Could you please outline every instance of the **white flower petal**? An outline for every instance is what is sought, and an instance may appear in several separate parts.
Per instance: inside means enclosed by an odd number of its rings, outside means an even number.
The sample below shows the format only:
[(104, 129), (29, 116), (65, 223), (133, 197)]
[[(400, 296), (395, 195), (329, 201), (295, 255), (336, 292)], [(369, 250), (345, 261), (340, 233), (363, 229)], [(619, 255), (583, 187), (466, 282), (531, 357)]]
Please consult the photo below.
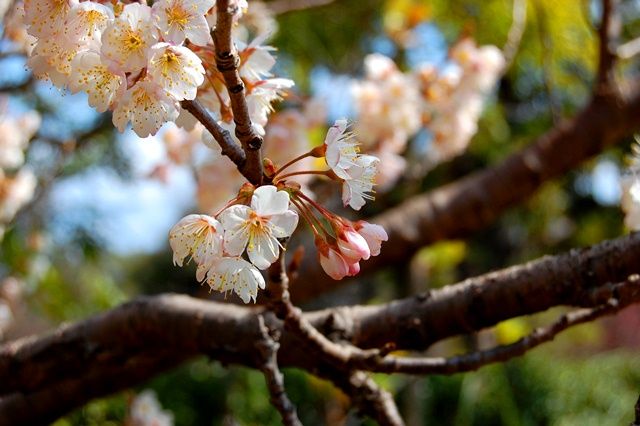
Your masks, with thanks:
[(250, 260), (256, 267), (263, 270), (268, 268), (271, 264), (277, 260), (279, 253), (279, 245), (277, 239), (264, 234), (258, 234), (251, 238), (247, 248), (247, 252)]
[(281, 214), (271, 216), (272, 234), (277, 238), (284, 238), (289, 237), (293, 233), (297, 226), (299, 218), (297, 213), (291, 210), (287, 210), (287, 211)]
[(255, 190), (252, 198), (251, 205), (252, 209), (255, 210), (258, 215), (263, 216), (268, 216), (283, 213), (288, 210), (289, 204), (289, 194), (285, 191), (278, 191), (276, 187), (272, 185), (266, 185), (260, 187)]

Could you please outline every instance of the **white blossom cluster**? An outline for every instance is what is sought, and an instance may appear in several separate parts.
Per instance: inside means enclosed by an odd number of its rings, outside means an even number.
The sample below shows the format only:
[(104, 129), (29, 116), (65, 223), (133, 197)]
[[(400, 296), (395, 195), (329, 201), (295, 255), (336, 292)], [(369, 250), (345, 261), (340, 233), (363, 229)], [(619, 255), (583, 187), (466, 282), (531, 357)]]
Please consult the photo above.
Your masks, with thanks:
[[(277, 260), (280, 253), (279, 239), (290, 237), (298, 223), (298, 214), (290, 208), (290, 197), (286, 191), (279, 191), (274, 185), (264, 185), (254, 190), (250, 198), (250, 205), (234, 204), (224, 209), (214, 217), (206, 215), (194, 214), (184, 217), (170, 230), (170, 244), (174, 253), (174, 263), (181, 266), (186, 258), (192, 259), (197, 265), (196, 277), (200, 281), (206, 280), (211, 289), (225, 293), (234, 292), (246, 303), (252, 300), (256, 300), (258, 288), (265, 288), (265, 281), (258, 269), (264, 270)], [(245, 252), (249, 260), (245, 260), (242, 256)]]
[(200, 58), (183, 44), (188, 37), (190, 44), (203, 45), (211, 41), (205, 14), (213, 5), (213, 0), (160, 0), (152, 7), (139, 3), (116, 3), (78, 2), (74, 0), (24, 0), (25, 20), (28, 31), (37, 41), (28, 63), (36, 76), (50, 79), (55, 85), (68, 88), (73, 92), (85, 91), (88, 95), (89, 104), (101, 112), (113, 110), (113, 124), (122, 132), (129, 122), (140, 137), (154, 134), (164, 122), (176, 120), (180, 111), (179, 101), (195, 98), (198, 86), (204, 81), (204, 70)]
[[(196, 120), (180, 108), (180, 101), (198, 99), (227, 127), (233, 127), (233, 121), (228, 94), (215, 65), (215, 54), (210, 33), (210, 23), (215, 23), (214, 0), (159, 0), (150, 7), (143, 3), (100, 2), (69, 0), (24, 0), (24, 17), (28, 33), (37, 40), (27, 64), (37, 77), (50, 79), (56, 86), (68, 88), (72, 92), (87, 92), (90, 105), (100, 112), (113, 110), (113, 124), (122, 132), (130, 122), (134, 131), (141, 137), (155, 134), (164, 123), (175, 121), (191, 129)], [(261, 35), (248, 45), (236, 40), (241, 60), (240, 73), (247, 88), (247, 99), (251, 119), (261, 133), (271, 110), (271, 102), (280, 98), (283, 90), (293, 86), (292, 80), (272, 78), (270, 70), (275, 63), (271, 47), (261, 45), (267, 35)], [(239, 1), (236, 8), (238, 18), (246, 8), (246, 2)]]
[(7, 116), (0, 117), (0, 167), (0, 236), (4, 231), (5, 227), (22, 207), (32, 199), (38, 181), (31, 169), (25, 166), (25, 151), (31, 139), (40, 126), (40, 117), (36, 112), (32, 111), (17, 117)]
[(450, 57), (453, 66), (444, 71), (440, 71), (430, 64), (423, 65), (408, 73), (403, 73), (390, 58), (379, 54), (368, 55), (365, 61), (365, 79), (354, 82), (352, 90), (357, 112), (357, 125), (355, 131), (367, 151), (376, 155), (386, 166), (381, 169), (380, 186), (389, 188), (406, 169), (406, 161), (401, 155), (406, 149), (408, 141), (424, 126), (433, 133), (433, 149), (429, 150), (427, 161), (434, 164), (449, 159), (465, 150), (471, 138), (477, 131), (477, 122), (482, 111), (484, 99), (496, 83), (504, 67), (504, 59), (500, 50), (493, 46), (477, 47), (472, 39), (463, 39), (451, 48)]

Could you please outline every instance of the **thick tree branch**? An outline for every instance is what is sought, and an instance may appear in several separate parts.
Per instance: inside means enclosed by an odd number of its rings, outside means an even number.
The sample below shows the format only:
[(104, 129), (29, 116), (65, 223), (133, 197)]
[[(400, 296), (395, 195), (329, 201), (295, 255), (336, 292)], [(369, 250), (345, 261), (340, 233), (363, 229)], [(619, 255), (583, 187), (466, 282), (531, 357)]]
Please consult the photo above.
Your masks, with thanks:
[(530, 334), (511, 344), (449, 358), (442, 358), (386, 357), (370, 364), (369, 371), (388, 373), (401, 373), (418, 375), (433, 374), (450, 374), (471, 371), (492, 363), (503, 362), (522, 355), (534, 348), (553, 339), (562, 332), (571, 327), (593, 321), (603, 316), (614, 314), (629, 305), (640, 301), (640, 276), (634, 275), (629, 280), (615, 286), (613, 292), (617, 295), (604, 304), (595, 308), (584, 308), (563, 315), (555, 322), (548, 326), (536, 329)]
[[(50, 334), (17, 340), (0, 346), (0, 419), (14, 419), (52, 418), (95, 397), (139, 384), (148, 378), (188, 359), (203, 354), (226, 363), (235, 363), (256, 367), (255, 343), (262, 338), (255, 321), (260, 309), (209, 302), (176, 295), (166, 295), (137, 299), (113, 310), (73, 325), (64, 326)], [(572, 251), (563, 255), (543, 258), (523, 265), (485, 275), (436, 291), (381, 305), (336, 308), (304, 314), (304, 319), (327, 336), (362, 348), (381, 347), (391, 342), (399, 349), (423, 350), (433, 343), (448, 337), (479, 330), (510, 318), (542, 311), (558, 305), (597, 307), (621, 296), (619, 283), (640, 272), (640, 234), (636, 233), (586, 249)], [(323, 361), (319, 354), (309, 351), (297, 334), (288, 331), (274, 315), (264, 312), (265, 322), (270, 329), (281, 333), (279, 357), (279, 365), (302, 367), (315, 374)], [(64, 390), (65, 402), (56, 408), (48, 400)], [(18, 404), (20, 400), (28, 401), (28, 405)], [(137, 366), (135, 360), (146, 360)]]
[[(508, 209), (526, 200), (546, 182), (564, 174), (594, 155), (640, 128), (640, 92), (636, 92), (629, 98), (623, 99), (613, 95), (599, 96), (591, 100), (587, 107), (573, 119), (562, 123), (539, 138), (528, 147), (509, 156), (498, 164), (404, 202), (369, 221), (383, 226), (389, 234), (389, 241), (383, 244), (381, 255), (361, 263), (362, 273), (370, 272), (406, 260), (419, 249), (434, 242), (447, 239), (463, 238), (493, 222)], [(291, 297), (296, 304), (310, 299), (344, 285), (353, 280), (333, 281), (322, 270), (314, 256), (307, 256), (299, 272), (299, 276), (304, 278), (304, 282), (291, 284)]]
[(254, 129), (251, 121), (245, 96), (245, 87), (238, 71), (240, 60), (232, 40), (233, 15), (235, 11), (229, 0), (216, 0), (217, 15), (216, 26), (213, 32), (213, 38), (216, 51), (216, 64), (224, 79), (228, 91), (235, 124), (235, 134), (240, 141), (246, 156), (246, 163), (244, 173), (252, 184), (257, 185), (261, 184), (263, 176), (263, 170), (261, 154), (262, 138)]

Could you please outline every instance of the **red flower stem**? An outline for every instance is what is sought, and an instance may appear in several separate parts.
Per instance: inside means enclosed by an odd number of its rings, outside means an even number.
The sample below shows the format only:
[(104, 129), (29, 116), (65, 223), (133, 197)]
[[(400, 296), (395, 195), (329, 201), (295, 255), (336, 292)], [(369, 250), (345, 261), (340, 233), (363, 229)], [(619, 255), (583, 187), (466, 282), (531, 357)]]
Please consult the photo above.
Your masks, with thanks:
[(299, 161), (312, 155), (312, 151), (303, 154), (291, 160), (282, 166), (277, 170), (276, 171), (274, 175), (274, 178), (285, 169)]
[(322, 171), (315, 171), (310, 170), (306, 171), (302, 171), (294, 172), (287, 174), (281, 176), (277, 178), (278, 181), (290, 177), (298, 175), (321, 175), (328, 176), (328, 170)]

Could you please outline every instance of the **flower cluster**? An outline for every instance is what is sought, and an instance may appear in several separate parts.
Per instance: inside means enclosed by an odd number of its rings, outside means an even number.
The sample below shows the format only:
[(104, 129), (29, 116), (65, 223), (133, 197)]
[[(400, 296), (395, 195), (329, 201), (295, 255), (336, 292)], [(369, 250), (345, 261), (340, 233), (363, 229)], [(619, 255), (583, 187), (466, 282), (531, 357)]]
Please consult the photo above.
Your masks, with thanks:
[[(386, 231), (379, 226), (362, 221), (352, 222), (329, 211), (306, 194), (296, 178), (306, 175), (321, 175), (342, 183), (344, 204), (359, 210), (371, 196), (379, 161), (376, 157), (361, 154), (345, 119), (339, 120), (329, 130), (323, 144), (302, 154), (279, 167), (270, 159), (265, 159), (266, 171), (270, 183), (256, 188), (249, 184), (244, 184), (239, 193), (214, 215), (191, 214), (180, 220), (170, 231), (170, 244), (174, 253), (174, 262), (181, 267), (187, 258), (197, 263), (196, 278), (200, 281), (206, 281), (212, 289), (226, 293), (234, 292), (246, 303), (257, 298), (258, 288), (264, 288), (265, 282), (259, 270), (265, 270), (278, 259), (282, 248), (281, 241), (290, 237), (298, 224), (298, 218), (302, 217), (311, 228), (318, 251), (319, 262), (328, 275), (335, 279), (356, 275), (360, 269), (359, 262), (379, 254), (382, 241), (387, 241)], [(328, 169), (323, 171), (293, 169), (300, 163), (312, 157), (325, 159)]]
[(205, 14), (213, 5), (213, 0), (160, 0), (151, 7), (140, 3), (123, 4), (117, 3), (78, 2), (74, 0), (24, 0), (25, 20), (29, 34), (38, 39), (28, 63), (36, 76), (50, 79), (55, 85), (68, 88), (73, 92), (83, 91), (88, 94), (89, 104), (101, 112), (113, 110), (113, 124), (122, 132), (129, 122), (140, 137), (154, 134), (164, 122), (176, 120), (180, 111), (179, 101), (195, 98), (198, 86), (204, 81), (204, 69), (200, 58), (190, 49), (183, 44), (187, 38), (192, 45), (208, 44), (211, 40)]
[[(290, 198), (288, 192), (278, 190), (274, 185), (267, 185), (251, 190), (245, 189), (220, 212), (214, 216), (191, 214), (179, 221), (170, 232), (170, 244), (174, 252), (174, 263), (182, 266), (185, 258), (189, 257), (198, 265), (196, 275), (199, 281), (206, 280), (211, 288), (225, 293), (233, 291), (246, 303), (257, 298), (258, 288), (264, 288), (265, 282), (258, 269), (266, 269), (279, 257), (281, 244), (278, 240), (291, 236), (298, 223), (298, 214), (290, 208)], [(252, 192), (249, 205), (241, 204), (250, 197), (248, 192)], [(247, 255), (249, 262), (242, 257), (243, 252)]]
[(425, 64), (408, 73), (402, 73), (391, 59), (379, 54), (369, 55), (365, 60), (365, 79), (354, 83), (352, 90), (357, 113), (357, 133), (367, 151), (373, 153), (385, 163), (385, 167), (381, 170), (380, 183), (383, 188), (389, 188), (405, 170), (407, 161), (400, 155), (405, 151), (408, 141), (424, 126), (433, 134), (433, 148), (428, 153), (428, 163), (435, 164), (459, 154), (465, 150), (471, 138), (477, 132), (477, 124), (486, 95), (495, 84), (504, 66), (504, 60), (500, 51), (494, 46), (477, 47), (472, 39), (463, 39), (451, 48), (449, 67), (442, 71), (429, 64)]
[(0, 118), (0, 132), (3, 136), (0, 142), (0, 236), (3, 232), (5, 225), (12, 220), (18, 211), (28, 202), (32, 199), (36, 186), (37, 180), (30, 168), (24, 166), (25, 158), (24, 152), (29, 142), (40, 126), (41, 119), (37, 113), (32, 111), (18, 117), (5, 116)]
[[(141, 3), (100, 2), (69, 0), (24, 0), (24, 15), (27, 31), (36, 41), (28, 63), (36, 76), (50, 79), (56, 86), (65, 87), (74, 92), (87, 92), (90, 105), (100, 112), (113, 110), (113, 123), (122, 132), (130, 122), (134, 131), (141, 137), (155, 134), (164, 123), (175, 121), (190, 129), (196, 120), (180, 107), (180, 101), (199, 99), (226, 128), (233, 128), (233, 116), (224, 80), (215, 66), (215, 52), (210, 34), (210, 23), (215, 23), (214, 0), (159, 0), (151, 7)], [(271, 111), (271, 102), (280, 99), (284, 90), (294, 86), (289, 79), (272, 78), (270, 71), (275, 63), (271, 47), (261, 45), (267, 34), (256, 37), (250, 44), (236, 39), (241, 60), (240, 73), (246, 88), (250, 116), (258, 131), (264, 133), (264, 126)], [(239, 0), (236, 9), (238, 19), (246, 8), (246, 2)]]
[(466, 148), (471, 138), (477, 131), (477, 122), (482, 111), (484, 99), (496, 83), (505, 65), (504, 57), (499, 49), (494, 46), (477, 47), (473, 39), (463, 39), (451, 48), (450, 57), (458, 65), (454, 72), (440, 74), (431, 66), (420, 67), (416, 72), (421, 84), (424, 103), (423, 111), (426, 124), (433, 134), (434, 150), (432, 156), (434, 162), (444, 161), (462, 153)]

